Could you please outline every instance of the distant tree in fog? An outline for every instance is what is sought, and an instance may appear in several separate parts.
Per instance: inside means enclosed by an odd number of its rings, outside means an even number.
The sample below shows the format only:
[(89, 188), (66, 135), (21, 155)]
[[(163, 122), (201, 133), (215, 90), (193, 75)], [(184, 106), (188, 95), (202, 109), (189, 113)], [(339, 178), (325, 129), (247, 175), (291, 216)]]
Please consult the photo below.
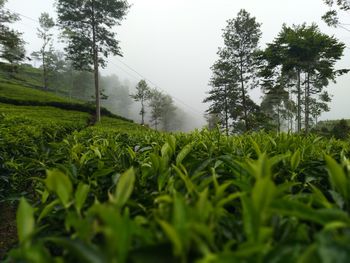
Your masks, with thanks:
[(43, 83), (44, 89), (48, 90), (48, 81), (49, 75), (53, 68), (54, 58), (54, 52), (52, 42), (52, 35), (51, 31), (55, 25), (54, 19), (50, 17), (49, 14), (44, 12), (39, 18), (39, 22), (40, 26), (37, 30), (37, 35), (42, 41), (42, 45), (40, 50), (32, 53), (31, 55), (37, 60), (41, 60), (43, 73)]
[(149, 106), (151, 110), (151, 119), (150, 117), (151, 122), (154, 126), (156, 130), (158, 129), (162, 116), (163, 106), (164, 104), (163, 103), (164, 95), (159, 91), (155, 89), (154, 89), (152, 90), (151, 91), (151, 95), (150, 99)]
[(136, 88), (136, 92), (137, 93), (129, 95), (137, 102), (140, 102), (141, 104), (141, 109), (139, 114), (141, 115), (141, 125), (144, 125), (144, 119), (146, 111), (145, 110), (145, 103), (151, 99), (152, 95), (152, 93), (148, 85), (145, 80), (141, 80), (137, 85)]
[(104, 93), (107, 97), (107, 99), (103, 101), (102, 105), (114, 113), (121, 116), (128, 118), (130, 117), (129, 114), (130, 107), (133, 102), (129, 94), (129, 88), (127, 84), (122, 83), (116, 75), (111, 75), (107, 76), (101, 76), (101, 87)]
[(178, 128), (175, 126), (179, 125), (178, 120), (176, 117), (177, 112), (177, 109), (171, 96), (169, 95), (163, 95), (162, 110), (161, 118), (161, 122), (163, 130), (168, 131), (176, 130)]

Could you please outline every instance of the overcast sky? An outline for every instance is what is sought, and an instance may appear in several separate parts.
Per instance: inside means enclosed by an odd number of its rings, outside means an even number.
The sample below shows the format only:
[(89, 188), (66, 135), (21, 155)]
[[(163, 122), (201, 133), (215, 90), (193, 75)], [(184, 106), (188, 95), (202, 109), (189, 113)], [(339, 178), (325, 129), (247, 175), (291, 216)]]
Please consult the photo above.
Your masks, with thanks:
[[(200, 119), (208, 106), (202, 103), (209, 89), (208, 84), (211, 74), (210, 67), (217, 58), (216, 52), (223, 43), (222, 38), (222, 30), (226, 25), (227, 20), (235, 17), (240, 9), (244, 8), (261, 23), (263, 35), (260, 43), (261, 47), (275, 38), (284, 23), (288, 25), (315, 22), (320, 26), (322, 32), (335, 36), (350, 47), (350, 32), (343, 29), (337, 29), (329, 28), (321, 21), (321, 17), (328, 9), (321, 0), (128, 0), (132, 6), (121, 26), (116, 29), (123, 54), (123, 58), (113, 58), (103, 73), (108, 74), (115, 73), (122, 79), (129, 79), (134, 84), (141, 78), (134, 70), (155, 84), (161, 89), (173, 96), (179, 105), (185, 104), (184, 109)], [(36, 36), (37, 23), (29, 18), (37, 19), (41, 12), (47, 11), (54, 16), (53, 0), (8, 0), (6, 7), (21, 14), (23, 20), (17, 24), (17, 28), (24, 33), (24, 37), (27, 42), (28, 53), (39, 49), (40, 43)], [(350, 75), (339, 77), (337, 83), (330, 86), (329, 91), (334, 96), (331, 105), (331, 111), (322, 115), (321, 119), (344, 118), (350, 118), (349, 102), (350, 98)], [(342, 60), (338, 65), (339, 68), (350, 67), (350, 53), (348, 48)], [(343, 23), (350, 23), (350, 14), (344, 14)], [(254, 92), (253, 97), (259, 101), (260, 92)]]

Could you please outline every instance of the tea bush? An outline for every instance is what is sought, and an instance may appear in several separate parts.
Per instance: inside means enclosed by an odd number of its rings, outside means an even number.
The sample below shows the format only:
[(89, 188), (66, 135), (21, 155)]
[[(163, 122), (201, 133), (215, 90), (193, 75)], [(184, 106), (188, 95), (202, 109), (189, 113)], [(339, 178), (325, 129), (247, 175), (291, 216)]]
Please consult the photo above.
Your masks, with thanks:
[[(35, 193), (29, 199), (21, 198), (17, 213), (17, 222), (19, 245), (8, 253), (6, 262), (14, 262), (201, 262), (348, 262), (350, 258), (350, 217), (349, 144), (345, 141), (331, 140), (313, 136), (306, 137), (286, 134), (274, 135), (259, 133), (241, 136), (227, 137), (217, 132), (199, 131), (188, 134), (166, 134), (131, 127), (128, 131), (100, 125), (69, 134), (51, 150), (50, 154), (42, 158), (44, 178), (29, 172), (35, 185)], [(27, 160), (22, 159), (21, 163), (26, 171)], [(32, 143), (28, 137), (28, 144)]]

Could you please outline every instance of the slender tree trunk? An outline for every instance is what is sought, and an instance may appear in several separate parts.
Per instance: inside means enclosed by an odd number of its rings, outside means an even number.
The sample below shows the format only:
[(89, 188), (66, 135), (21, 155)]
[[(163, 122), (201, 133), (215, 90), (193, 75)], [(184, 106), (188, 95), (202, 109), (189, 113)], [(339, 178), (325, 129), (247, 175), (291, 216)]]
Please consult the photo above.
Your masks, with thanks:
[(227, 137), (229, 135), (228, 126), (228, 108), (227, 93), (227, 88), (225, 85), (225, 125), (226, 133)]
[(247, 132), (249, 129), (248, 118), (247, 109), (246, 100), (246, 96), (244, 87), (243, 72), (243, 62), (241, 58), (240, 65), (240, 76), (241, 86), (242, 98), (243, 114), (244, 112), (245, 128)]
[(97, 47), (95, 47), (94, 50), (94, 77), (95, 87), (96, 105), (96, 122), (99, 122), (101, 118), (100, 109), (100, 96), (99, 77), (99, 73), (98, 58), (98, 54)]
[(299, 133), (301, 130), (301, 75), (300, 77), (301, 73), (299, 69), (298, 68), (297, 75), (297, 132)]
[(99, 122), (101, 118), (100, 109), (100, 96), (99, 77), (99, 73), (98, 54), (98, 48), (96, 44), (96, 36), (97, 32), (96, 31), (95, 14), (94, 5), (95, 1), (92, 1), (92, 24), (93, 44), (93, 55), (94, 73), (95, 93), (95, 97), (96, 111), (95, 122)]
[(141, 100), (141, 116), (142, 120), (141, 121), (141, 125), (144, 125), (144, 102), (142, 98)]
[(280, 108), (278, 104), (277, 111), (277, 116), (278, 120), (277, 125), (277, 129), (278, 135), (280, 132), (281, 126), (280, 128), (281, 124), (280, 117)]
[(44, 89), (46, 90), (48, 89), (47, 78), (47, 69), (45, 57), (45, 50), (43, 50), (42, 53), (42, 58), (43, 74), (43, 79)]
[(308, 134), (309, 132), (309, 113), (310, 95), (310, 75), (311, 74), (307, 73), (307, 81), (305, 89), (305, 133)]

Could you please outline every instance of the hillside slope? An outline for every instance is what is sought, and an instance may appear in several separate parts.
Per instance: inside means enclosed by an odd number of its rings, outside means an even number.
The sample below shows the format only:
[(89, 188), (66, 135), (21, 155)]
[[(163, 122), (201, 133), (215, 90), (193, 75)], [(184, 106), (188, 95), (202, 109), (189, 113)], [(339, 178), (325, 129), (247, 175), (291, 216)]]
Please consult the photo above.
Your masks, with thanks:
[[(95, 111), (94, 105), (84, 101), (61, 96), (56, 94), (53, 92), (43, 90), (40, 85), (40, 80), (41, 74), (39, 70), (28, 66), (22, 66), (18, 73), (10, 74), (0, 70), (0, 114), (23, 116), (34, 118), (39, 117), (37, 118), (69, 119), (74, 122), (77, 118), (80, 121), (84, 120), (84, 123), (89, 124), (91, 118)], [(101, 122), (109, 126), (122, 125), (126, 128), (129, 124), (134, 130), (138, 125), (131, 125), (133, 121), (127, 119), (123, 117), (114, 114), (102, 107), (101, 112), (103, 119)]]

